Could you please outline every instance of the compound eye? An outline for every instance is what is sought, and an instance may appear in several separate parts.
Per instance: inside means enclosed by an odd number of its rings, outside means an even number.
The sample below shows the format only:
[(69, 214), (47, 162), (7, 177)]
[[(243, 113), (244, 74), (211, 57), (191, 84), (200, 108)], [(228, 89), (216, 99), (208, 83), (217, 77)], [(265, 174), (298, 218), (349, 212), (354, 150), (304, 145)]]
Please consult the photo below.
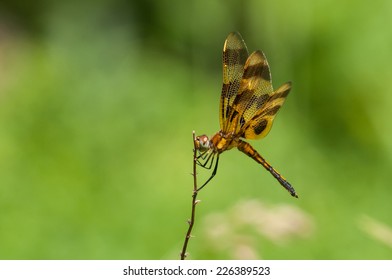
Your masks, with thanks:
[(203, 135), (196, 137), (196, 145), (199, 150), (202, 151), (208, 150), (210, 147), (210, 141), (208, 137), (209, 136)]

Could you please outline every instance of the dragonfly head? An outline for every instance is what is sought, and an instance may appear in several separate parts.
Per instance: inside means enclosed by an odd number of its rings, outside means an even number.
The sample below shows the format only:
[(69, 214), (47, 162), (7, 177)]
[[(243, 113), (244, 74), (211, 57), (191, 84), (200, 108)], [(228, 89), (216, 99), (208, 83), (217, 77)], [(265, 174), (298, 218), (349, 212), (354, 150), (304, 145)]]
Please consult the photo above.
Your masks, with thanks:
[(201, 152), (207, 151), (207, 150), (211, 149), (211, 144), (210, 140), (207, 135), (200, 135), (202, 136), (197, 136), (195, 140), (196, 148)]

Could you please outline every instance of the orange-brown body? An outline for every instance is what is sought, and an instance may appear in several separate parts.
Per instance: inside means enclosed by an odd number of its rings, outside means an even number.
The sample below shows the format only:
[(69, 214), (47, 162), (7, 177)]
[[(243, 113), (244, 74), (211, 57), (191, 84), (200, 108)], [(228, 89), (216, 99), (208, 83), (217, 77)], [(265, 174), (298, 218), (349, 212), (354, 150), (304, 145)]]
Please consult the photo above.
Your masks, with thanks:
[(284, 102), (291, 89), (291, 83), (287, 82), (274, 91), (272, 85), (269, 66), (265, 55), (260, 51), (256, 51), (249, 55), (245, 44), (241, 37), (238, 33), (230, 33), (225, 42), (223, 52), (223, 83), (220, 104), (220, 131), (214, 135), (210, 139), (205, 135), (198, 136), (195, 140), (196, 147), (200, 153), (197, 160), (200, 165), (206, 168), (211, 168), (214, 160), (216, 156), (216, 162), (211, 176), (199, 189), (203, 188), (216, 174), (220, 154), (235, 147), (253, 159), (267, 169), (292, 196), (298, 197), (293, 187), (247, 142), (241, 139), (260, 139), (266, 136), (271, 129), (274, 118)]

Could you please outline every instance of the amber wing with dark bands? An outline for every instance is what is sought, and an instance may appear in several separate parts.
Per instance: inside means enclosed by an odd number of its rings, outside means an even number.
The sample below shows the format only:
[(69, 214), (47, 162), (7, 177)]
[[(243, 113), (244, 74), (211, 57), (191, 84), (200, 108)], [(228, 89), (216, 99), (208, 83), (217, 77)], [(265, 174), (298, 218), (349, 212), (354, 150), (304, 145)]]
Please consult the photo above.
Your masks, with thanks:
[(271, 77), (268, 62), (264, 54), (260, 51), (255, 51), (250, 55), (245, 64), (244, 71), (238, 92), (234, 100), (228, 119), (229, 121), (224, 128), (224, 132), (234, 132), (236, 135), (244, 125), (251, 121), (257, 111), (264, 107), (270, 96), (273, 90), (271, 81)]
[(242, 138), (249, 139), (258, 139), (262, 138), (266, 136), (270, 130), (272, 126), (274, 118), (286, 99), (286, 98), (290, 91), (291, 87), (291, 82), (287, 82), (281, 86), (275, 91), (271, 94), (265, 104), (255, 112), (251, 120), (241, 127), (240, 134)]
[(220, 126), (223, 131), (225, 125), (233, 103), (236, 96), (238, 92), (240, 87), (241, 81), (244, 71), (244, 66), (246, 61), (248, 57), (248, 53), (247, 48), (240, 34), (235, 32), (231, 32), (228, 36), (225, 42), (223, 50), (223, 83), (220, 104)]

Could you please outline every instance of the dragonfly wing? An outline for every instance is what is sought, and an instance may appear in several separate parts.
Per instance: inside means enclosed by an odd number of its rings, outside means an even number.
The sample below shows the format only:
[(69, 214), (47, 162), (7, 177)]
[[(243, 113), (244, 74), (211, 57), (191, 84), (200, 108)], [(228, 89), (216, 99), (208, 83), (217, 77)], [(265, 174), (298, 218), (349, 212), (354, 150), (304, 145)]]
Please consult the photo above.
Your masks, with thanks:
[(253, 116), (251, 120), (246, 122), (246, 123), (241, 129), (240, 135), (244, 138), (249, 139), (259, 139), (265, 137), (269, 132), (272, 126), (273, 121), (277, 113), (283, 104), (286, 98), (290, 91), (291, 87), (291, 82), (287, 82), (281, 86), (269, 96), (268, 100), (264, 104)]
[(246, 61), (248, 57), (248, 53), (246, 45), (239, 33), (233, 32), (228, 35), (228, 36), (224, 44), (223, 53), (223, 83), (220, 104), (220, 126), (222, 130), (223, 130), (227, 121), (228, 116), (231, 110), (232, 105), (240, 87), (241, 81), (244, 71), (244, 66)]
[(268, 62), (264, 54), (260, 51), (254, 51), (248, 58), (245, 64), (243, 74), (238, 92), (234, 100), (224, 132), (228, 133), (233, 131), (236, 135), (246, 123), (250, 121), (258, 110), (264, 106), (273, 90), (271, 81), (271, 77)]

